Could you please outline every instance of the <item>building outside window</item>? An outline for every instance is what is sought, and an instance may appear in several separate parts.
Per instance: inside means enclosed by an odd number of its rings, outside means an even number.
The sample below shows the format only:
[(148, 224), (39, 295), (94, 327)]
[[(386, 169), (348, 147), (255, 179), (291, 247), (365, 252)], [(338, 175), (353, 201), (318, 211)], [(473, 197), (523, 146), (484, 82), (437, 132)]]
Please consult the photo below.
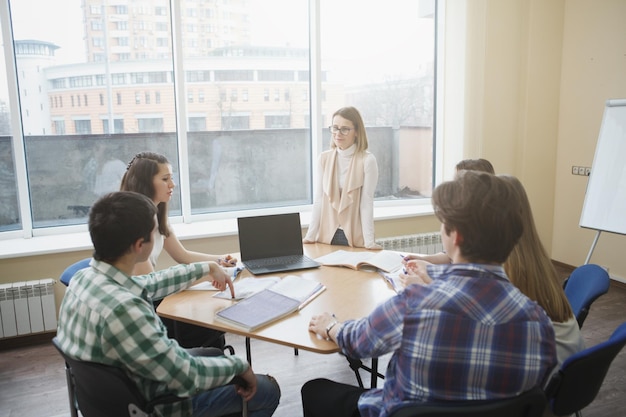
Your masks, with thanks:
[[(96, 198), (80, 172), (96, 158), (111, 158), (128, 163), (135, 153), (148, 150), (163, 153), (171, 162), (178, 181), (190, 187), (176, 187), (169, 214), (194, 221), (234, 211), (311, 206), (313, 196), (313, 168), (320, 152), (330, 146), (329, 124), (334, 111), (344, 106), (355, 106), (363, 115), (370, 140), (370, 150), (377, 158), (380, 174), (375, 200), (391, 202), (429, 198), (433, 185), (434, 144), (435, 0), (394, 0), (359, 2), (353, 0), (285, 0), (202, 2), (194, 3), (195, 17), (183, 12), (175, 26), (170, 23), (172, 15), (168, 0), (147, 0), (136, 8), (94, 0), (71, 0), (62, 8), (47, 0), (2, 0), (10, 3), (13, 42), (21, 95), (14, 103), (0, 95), (0, 110), (22, 113), (23, 132), (0, 131), (0, 150), (10, 149), (13, 140), (24, 144), (27, 163), (14, 164), (12, 152), (2, 152), (0, 170), (8, 180), (0, 187), (0, 234), (23, 226), (19, 213), (28, 213), (25, 234), (36, 235), (41, 228), (86, 224), (86, 214), (70, 207), (89, 207)], [(319, 27), (310, 32), (309, 1), (319, 7)], [(228, 16), (228, 19), (211, 19), (210, 31), (198, 30), (197, 16)], [(345, 18), (353, 13), (358, 6), (360, 23), (345, 31)], [(281, 20), (282, 31), (275, 31), (275, 10), (281, 10), (290, 18)], [(0, 70), (0, 82), (6, 82), (11, 65), (4, 63)], [(195, 42), (179, 51), (172, 49), (190, 39)], [(179, 166), (180, 151), (186, 153), (187, 166)], [(63, 33), (53, 37), (62, 21)], [(180, 129), (187, 128), (186, 137), (182, 142)], [(187, 126), (178, 126), (177, 120), (187, 120)], [(318, 34), (317, 42), (311, 42), (311, 34)], [(62, 106), (64, 96), (72, 106)], [(59, 167), (58, 160), (72, 159)], [(36, 27), (32, 21), (48, 23)], [(177, 96), (175, 85), (184, 93)], [(24, 206), (16, 215), (15, 206)]]

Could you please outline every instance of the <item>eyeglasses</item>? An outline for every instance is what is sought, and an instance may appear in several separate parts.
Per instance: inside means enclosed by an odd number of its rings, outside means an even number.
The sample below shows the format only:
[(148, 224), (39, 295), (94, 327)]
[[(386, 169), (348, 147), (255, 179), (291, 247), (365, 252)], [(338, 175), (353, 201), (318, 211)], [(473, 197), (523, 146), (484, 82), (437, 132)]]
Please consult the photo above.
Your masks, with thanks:
[(339, 133), (344, 136), (350, 133), (350, 131), (354, 130), (354, 128), (344, 127), (339, 128), (336, 126), (329, 126), (329, 131), (333, 134)]

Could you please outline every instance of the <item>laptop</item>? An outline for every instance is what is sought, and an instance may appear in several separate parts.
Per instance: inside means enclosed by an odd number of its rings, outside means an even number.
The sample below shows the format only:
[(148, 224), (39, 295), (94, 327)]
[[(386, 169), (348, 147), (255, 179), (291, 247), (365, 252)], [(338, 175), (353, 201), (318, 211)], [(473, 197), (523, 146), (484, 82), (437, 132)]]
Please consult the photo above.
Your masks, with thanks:
[(320, 267), (321, 264), (303, 254), (302, 232), (299, 213), (284, 214), (244, 217), (238, 218), (238, 231), (241, 260), (248, 270), (256, 275)]

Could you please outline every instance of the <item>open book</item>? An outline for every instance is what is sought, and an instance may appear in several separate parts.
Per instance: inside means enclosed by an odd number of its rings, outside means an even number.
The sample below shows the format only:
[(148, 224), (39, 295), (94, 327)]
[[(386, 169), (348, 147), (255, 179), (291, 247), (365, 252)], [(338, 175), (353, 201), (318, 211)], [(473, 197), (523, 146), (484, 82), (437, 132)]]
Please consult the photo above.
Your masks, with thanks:
[[(325, 290), (325, 286), (316, 281), (293, 275), (289, 275), (270, 286), (255, 293), (228, 307), (216, 312), (217, 319), (247, 330), (252, 331), (301, 309), (318, 295)], [(251, 278), (258, 281), (258, 278)]]
[(387, 250), (377, 251), (364, 251), (354, 252), (338, 250), (318, 258), (316, 260), (326, 266), (341, 266), (350, 268), (357, 270), (367, 266), (379, 269), (386, 272), (394, 271), (402, 267), (403, 256), (397, 252)]

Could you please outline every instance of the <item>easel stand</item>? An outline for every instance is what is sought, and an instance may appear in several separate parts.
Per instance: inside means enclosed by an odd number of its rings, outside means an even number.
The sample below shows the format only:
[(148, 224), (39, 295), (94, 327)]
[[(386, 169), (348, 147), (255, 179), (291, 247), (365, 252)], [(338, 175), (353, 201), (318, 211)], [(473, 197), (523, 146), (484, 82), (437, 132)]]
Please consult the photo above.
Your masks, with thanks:
[(601, 232), (602, 231), (598, 230), (594, 239), (591, 246), (590, 250), (584, 263), (585, 265), (589, 263), (591, 257), (596, 245), (598, 240), (601, 233)]

